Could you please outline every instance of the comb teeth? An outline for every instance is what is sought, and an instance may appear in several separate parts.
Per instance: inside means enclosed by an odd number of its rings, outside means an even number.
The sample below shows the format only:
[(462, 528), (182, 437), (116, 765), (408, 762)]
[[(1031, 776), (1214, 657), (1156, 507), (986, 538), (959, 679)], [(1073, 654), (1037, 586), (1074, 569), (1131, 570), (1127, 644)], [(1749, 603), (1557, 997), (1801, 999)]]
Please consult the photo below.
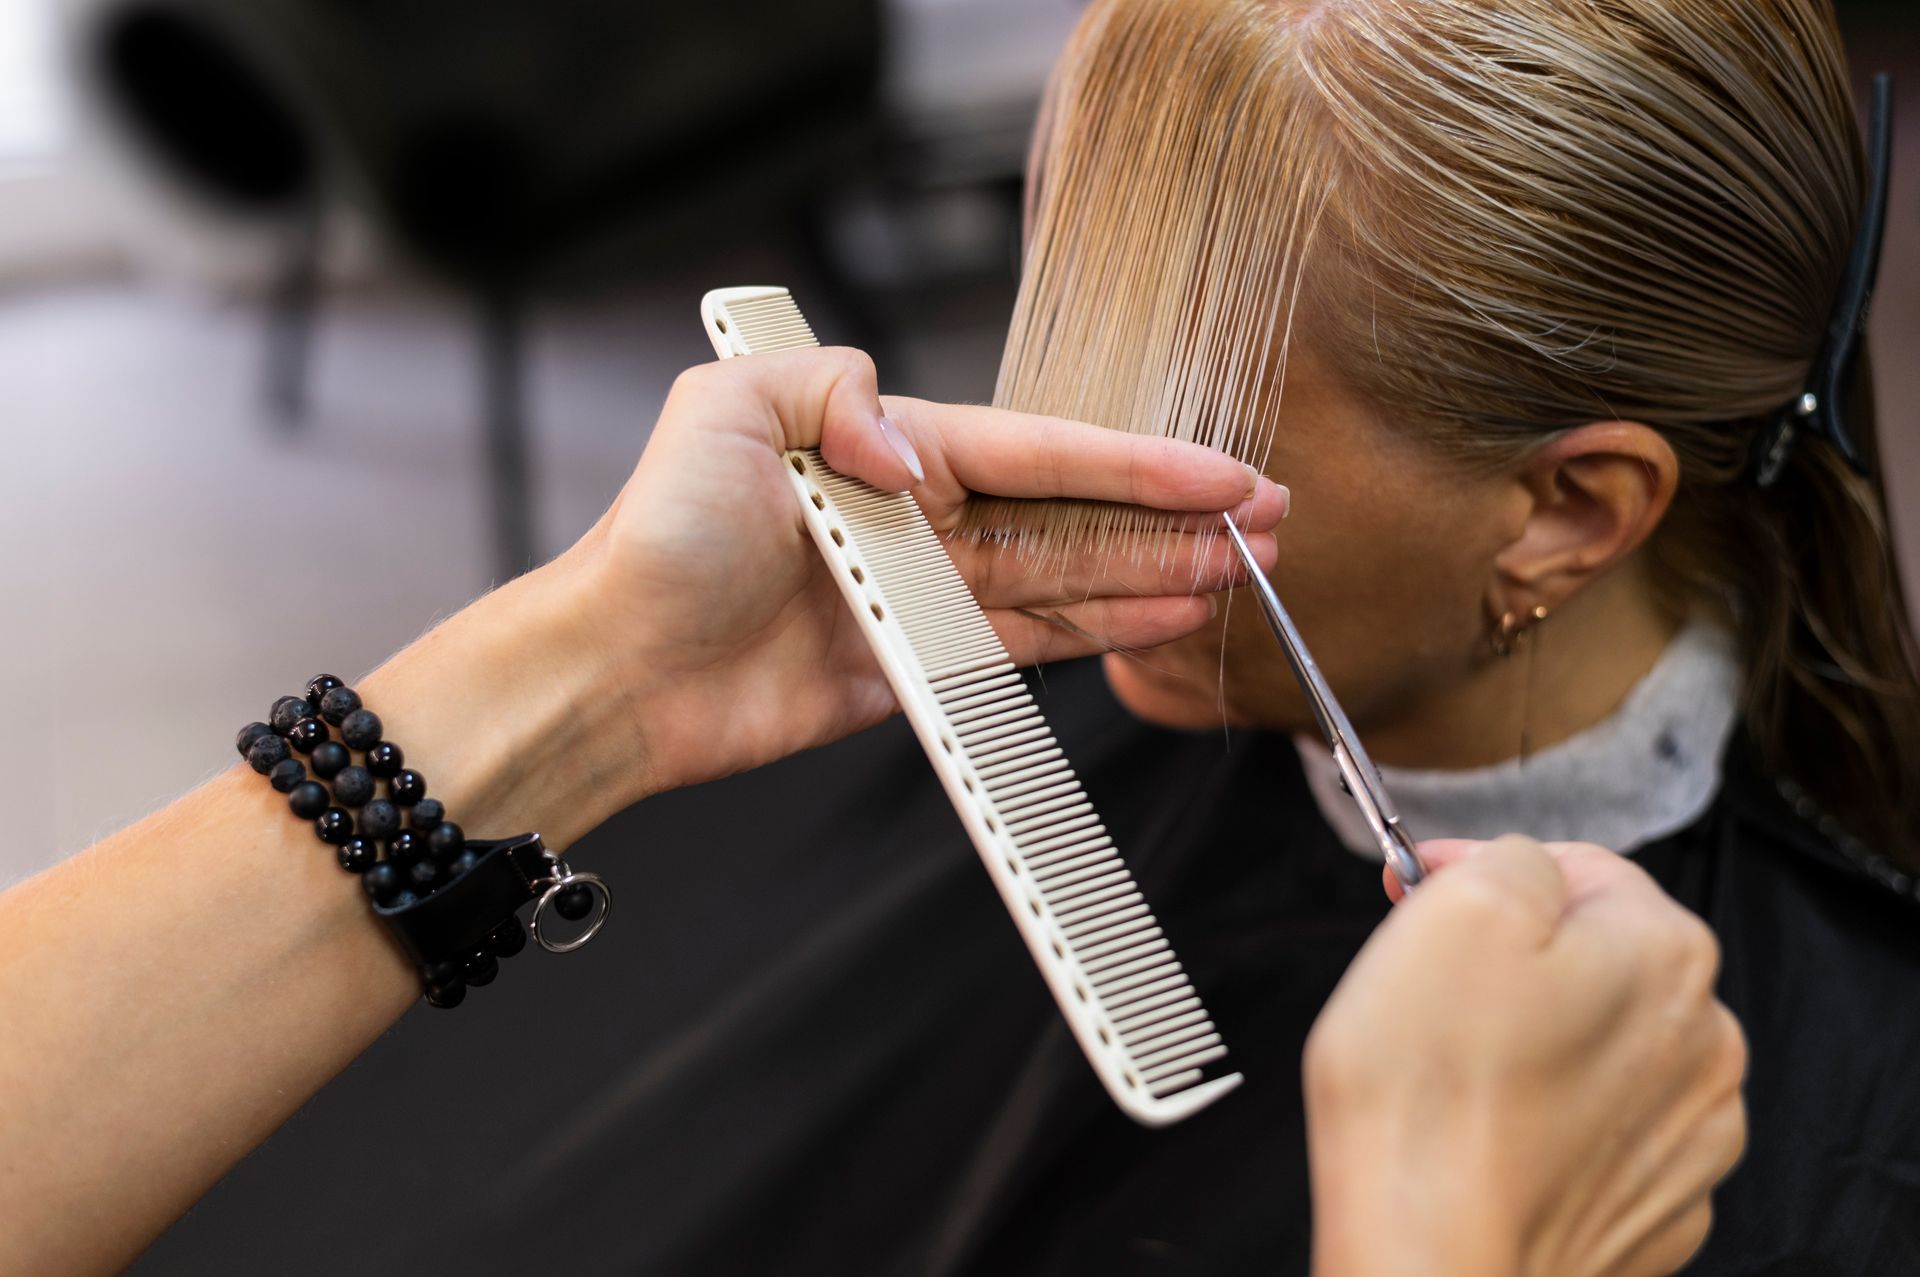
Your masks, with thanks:
[[(1116, 1103), (1144, 1125), (1165, 1125), (1197, 1111), (1238, 1084), (1240, 1075), (1208, 1076), (1226, 1049), (1018, 671), (912, 496), (885, 492), (830, 470), (814, 448), (788, 452), (789, 473), (811, 532), (883, 667), (919, 739), (1070, 1026)], [(703, 305), (710, 337), (723, 355), (816, 344), (785, 290), (739, 289), (710, 294)]]

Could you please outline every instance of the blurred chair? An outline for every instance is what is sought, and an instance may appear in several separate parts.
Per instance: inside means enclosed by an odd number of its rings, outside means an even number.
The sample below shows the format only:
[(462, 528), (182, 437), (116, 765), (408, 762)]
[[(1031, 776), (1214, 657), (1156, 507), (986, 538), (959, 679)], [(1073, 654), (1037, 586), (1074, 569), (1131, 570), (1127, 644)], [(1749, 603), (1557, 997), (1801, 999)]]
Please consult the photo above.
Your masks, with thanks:
[(231, 209), (292, 227), (295, 247), (270, 311), (268, 398), (284, 420), (303, 412), (306, 353), (319, 286), (320, 230), (327, 201), (346, 198), (365, 208), (401, 250), (471, 292), (478, 304), (489, 471), (502, 578), (524, 570), (533, 559), (522, 361), (524, 305), (533, 293), (588, 282), (598, 285), (752, 227), (776, 227), (796, 244), (857, 332), (861, 308), (827, 250), (821, 200), (860, 178), (879, 144), (880, 0), (734, 0), (727, 4), (627, 3), (606, 0), (97, 0), (79, 37), (110, 117), (189, 186)]

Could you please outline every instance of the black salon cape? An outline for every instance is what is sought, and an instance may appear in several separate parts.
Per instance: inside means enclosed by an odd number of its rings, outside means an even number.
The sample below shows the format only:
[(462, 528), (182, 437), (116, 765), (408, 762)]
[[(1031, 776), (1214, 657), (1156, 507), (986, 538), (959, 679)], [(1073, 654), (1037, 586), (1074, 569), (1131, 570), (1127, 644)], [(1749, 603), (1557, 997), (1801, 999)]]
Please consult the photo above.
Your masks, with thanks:
[[(1091, 664), (1049, 671), (1046, 709), (1248, 1079), (1241, 1089), (1181, 1126), (1150, 1132), (1121, 1117), (1096, 1085), (911, 738), (899, 723), (766, 772), (650, 801), (574, 852), (621, 893), (599, 957), (523, 956), (455, 1014), (418, 1013), (160, 1243), (135, 1272), (798, 1274), (1306, 1274), (1311, 1240), (1298, 1057), (1322, 1001), (1385, 911), (1377, 866), (1340, 849), (1307, 795), (1292, 744), (1279, 734), (1169, 733), (1135, 722), (1115, 705)], [(1718, 1194), (1716, 1228), (1694, 1274), (1920, 1274), (1920, 908), (1867, 877), (1799, 821), (1735, 756), (1722, 797), (1698, 825), (1637, 855), (1670, 891), (1710, 921), (1725, 947), (1722, 993), (1750, 1035), (1751, 1144), (1744, 1164)]]

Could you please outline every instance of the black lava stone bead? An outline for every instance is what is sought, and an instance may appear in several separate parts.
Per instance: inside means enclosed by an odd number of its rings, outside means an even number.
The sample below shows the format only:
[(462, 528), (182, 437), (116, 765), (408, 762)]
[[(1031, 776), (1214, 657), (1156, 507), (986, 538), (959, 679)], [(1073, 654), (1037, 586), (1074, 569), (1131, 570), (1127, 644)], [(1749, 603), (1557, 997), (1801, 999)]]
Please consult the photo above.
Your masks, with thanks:
[(402, 831), (388, 840), (388, 859), (399, 862), (409, 862), (424, 855), (426, 850), (424, 839), (415, 833)]
[(400, 889), (402, 876), (400, 868), (391, 861), (377, 863), (365, 871), (362, 876), (363, 888), (369, 896), (377, 902), (383, 904), (390, 902)]
[(332, 779), (351, 762), (350, 752), (337, 742), (327, 741), (316, 746), (311, 752), (310, 761), (314, 772), (323, 779)]
[(309, 716), (310, 708), (303, 697), (284, 696), (277, 699), (272, 707), (268, 721), (275, 733), (285, 736), (299, 720)]
[(327, 692), (344, 685), (344, 681), (330, 674), (321, 674), (310, 680), (306, 687), (306, 699), (312, 712), (318, 712), (322, 698)]
[(342, 686), (329, 690), (322, 696), (319, 707), (319, 713), (326, 722), (336, 726), (340, 725), (347, 716), (361, 707), (360, 697), (350, 688)]
[(409, 908), (418, 903), (422, 897), (419, 893), (409, 887), (403, 886), (390, 903), (392, 908), (397, 909)]
[(306, 754), (329, 739), (328, 729), (319, 719), (307, 717), (296, 722), (286, 735), (291, 748), (300, 753)]
[(421, 974), (424, 983), (429, 986), (444, 985), (460, 979), (464, 964), (464, 959), (456, 958), (435, 962), (423, 968)]
[(492, 983), (499, 971), (498, 962), (492, 953), (483, 948), (476, 951), (467, 959), (463, 971), (463, 977), (468, 986), (479, 987)]
[(425, 991), (425, 999), (433, 1008), (450, 1009), (458, 1006), (464, 999), (466, 992), (466, 985), (457, 979), (446, 984), (428, 986)]
[(523, 950), (527, 941), (526, 930), (517, 918), (509, 917), (487, 937), (485, 944), (488, 950), (501, 959), (510, 958)]
[(449, 866), (449, 874), (450, 878), (456, 879), (468, 872), (477, 864), (480, 858), (479, 853), (469, 849), (462, 852)]
[(363, 766), (348, 766), (339, 771), (333, 779), (334, 797), (344, 807), (357, 808), (364, 806), (373, 797), (375, 790), (375, 780)]
[(360, 817), (360, 828), (365, 837), (386, 840), (399, 832), (401, 824), (401, 810), (388, 799), (376, 798), (366, 803)]
[(358, 874), (365, 873), (378, 862), (377, 845), (366, 837), (355, 837), (340, 845), (337, 854), (339, 865), (348, 872)]
[(316, 819), (328, 810), (331, 801), (327, 788), (316, 781), (306, 780), (297, 785), (289, 794), (289, 804), (295, 815), (303, 819)]
[(444, 821), (434, 827), (427, 836), (427, 844), (432, 857), (443, 862), (450, 862), (461, 854), (465, 845), (464, 832), (456, 822)]
[(350, 813), (340, 807), (329, 807), (321, 813), (315, 821), (316, 831), (323, 842), (337, 847), (354, 838), (354, 824)]
[(404, 756), (400, 748), (390, 742), (380, 741), (366, 751), (366, 766), (374, 776), (384, 779), (394, 778), (403, 766)]
[(422, 833), (429, 832), (444, 820), (444, 805), (436, 799), (423, 798), (413, 804), (409, 819), (410, 828)]
[(362, 708), (354, 711), (345, 716), (340, 725), (342, 739), (352, 749), (363, 751), (370, 749), (380, 741), (383, 728), (380, 719), (373, 711)]
[(594, 908), (594, 894), (591, 888), (583, 884), (576, 884), (559, 891), (554, 900), (553, 907), (561, 917), (570, 921), (579, 921), (587, 918)]
[(235, 743), (238, 752), (242, 758), (248, 757), (252, 745), (261, 737), (273, 734), (270, 726), (261, 722), (252, 722), (243, 727), (236, 735)]
[(391, 778), (389, 785), (389, 795), (396, 804), (405, 807), (415, 805), (426, 796), (426, 782), (421, 774), (411, 769), (402, 769)]
[(268, 773), (268, 777), (275, 790), (284, 793), (289, 793), (306, 780), (306, 768), (298, 759), (288, 758), (275, 765)]
[(442, 880), (442, 867), (430, 858), (423, 857), (414, 861), (408, 870), (408, 881), (415, 890), (424, 893), (430, 893)]
[(290, 751), (285, 740), (270, 732), (255, 739), (247, 751), (247, 760), (255, 771), (264, 775), (270, 772), (272, 768), (289, 757)]

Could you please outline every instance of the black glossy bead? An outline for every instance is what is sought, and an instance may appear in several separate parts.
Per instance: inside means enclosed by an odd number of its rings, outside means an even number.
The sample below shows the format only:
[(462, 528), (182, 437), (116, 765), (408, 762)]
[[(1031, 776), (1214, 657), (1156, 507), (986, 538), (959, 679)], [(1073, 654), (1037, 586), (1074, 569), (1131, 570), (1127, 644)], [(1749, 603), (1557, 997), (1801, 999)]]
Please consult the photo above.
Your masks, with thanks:
[(289, 757), (290, 751), (285, 740), (270, 732), (256, 738), (248, 749), (247, 760), (255, 771), (264, 775), (270, 772), (272, 768)]
[(587, 918), (594, 908), (594, 894), (591, 888), (583, 884), (577, 884), (561, 890), (554, 899), (553, 907), (561, 917), (570, 921), (579, 921)]
[(350, 687), (340, 686), (327, 691), (321, 698), (319, 708), (320, 716), (328, 723), (337, 726), (341, 724), (345, 717), (361, 707), (360, 697)]
[(400, 889), (402, 877), (401, 868), (388, 860), (375, 864), (362, 874), (363, 888), (370, 897), (383, 905), (389, 903)]
[(458, 1006), (464, 1000), (466, 989), (464, 982), (456, 980), (443, 985), (429, 985), (425, 991), (425, 999), (432, 1006), (443, 1009), (450, 1009)]
[(360, 808), (373, 798), (375, 790), (375, 780), (363, 766), (348, 766), (339, 771), (333, 779), (334, 798), (343, 806), (351, 808)]
[(501, 959), (511, 958), (523, 950), (527, 942), (527, 935), (524, 927), (516, 917), (510, 917), (489, 935), (484, 943), (489, 951)]
[(376, 798), (366, 803), (360, 817), (360, 830), (366, 837), (385, 840), (399, 832), (401, 824), (401, 810), (388, 799)]
[(316, 718), (306, 717), (295, 723), (286, 736), (290, 747), (298, 753), (307, 754), (330, 738), (326, 725)]
[(378, 849), (374, 842), (364, 837), (357, 837), (348, 840), (338, 848), (337, 857), (340, 867), (350, 873), (360, 874), (366, 872), (378, 862)]
[(320, 674), (306, 684), (306, 699), (312, 712), (318, 712), (321, 701), (326, 692), (345, 685), (342, 679), (329, 674)]
[(311, 752), (310, 761), (313, 771), (323, 779), (331, 779), (352, 762), (350, 752), (337, 742), (327, 741), (316, 746)]
[(420, 835), (403, 831), (388, 839), (388, 858), (393, 861), (405, 863), (410, 862), (423, 856), (426, 850), (424, 840)]
[(340, 807), (329, 807), (321, 813), (315, 821), (316, 831), (323, 842), (337, 847), (354, 838), (354, 823), (351, 814)]
[(480, 858), (478, 853), (470, 849), (462, 852), (449, 866), (449, 879), (456, 879), (468, 872), (477, 864)]
[(235, 740), (236, 748), (241, 757), (247, 758), (252, 746), (260, 737), (273, 734), (270, 726), (260, 722), (252, 722), (243, 727), (237, 734)]
[(410, 828), (422, 833), (429, 832), (444, 820), (444, 805), (436, 799), (423, 798), (413, 804), (409, 817)]
[(288, 758), (275, 765), (268, 773), (268, 777), (274, 788), (281, 793), (288, 793), (306, 781), (306, 768), (298, 759)]
[(318, 818), (330, 808), (331, 800), (327, 787), (316, 781), (304, 780), (289, 792), (289, 804), (294, 814), (303, 819), (313, 820)]
[(390, 742), (379, 741), (366, 751), (366, 766), (374, 776), (384, 779), (393, 778), (403, 766), (404, 756), (399, 746)]
[(432, 857), (443, 862), (448, 862), (458, 857), (465, 848), (464, 832), (458, 824), (452, 821), (444, 821), (434, 827), (427, 836), (427, 844)]
[(395, 909), (406, 909), (418, 904), (421, 899), (421, 895), (411, 888), (403, 886), (396, 894), (391, 902), (391, 907)]
[(383, 726), (377, 714), (370, 710), (362, 708), (347, 714), (340, 724), (342, 739), (352, 749), (363, 751), (370, 749), (380, 742)]
[(423, 857), (414, 861), (408, 870), (408, 881), (415, 890), (425, 893), (431, 892), (442, 880), (443, 868), (430, 857)]
[(426, 783), (424, 777), (412, 769), (403, 769), (392, 777), (389, 784), (389, 795), (395, 803), (403, 807), (415, 805), (426, 796)]
[(497, 958), (485, 948), (478, 950), (467, 959), (463, 971), (464, 982), (474, 987), (482, 987), (492, 982), (498, 974), (499, 968)]
[(464, 965), (464, 958), (455, 958), (435, 962), (423, 968), (421, 973), (423, 981), (427, 986), (445, 985), (461, 979), (461, 975)]
[(275, 733), (283, 736), (287, 734), (298, 721), (309, 716), (310, 708), (303, 697), (284, 696), (277, 699), (272, 706), (268, 722)]

